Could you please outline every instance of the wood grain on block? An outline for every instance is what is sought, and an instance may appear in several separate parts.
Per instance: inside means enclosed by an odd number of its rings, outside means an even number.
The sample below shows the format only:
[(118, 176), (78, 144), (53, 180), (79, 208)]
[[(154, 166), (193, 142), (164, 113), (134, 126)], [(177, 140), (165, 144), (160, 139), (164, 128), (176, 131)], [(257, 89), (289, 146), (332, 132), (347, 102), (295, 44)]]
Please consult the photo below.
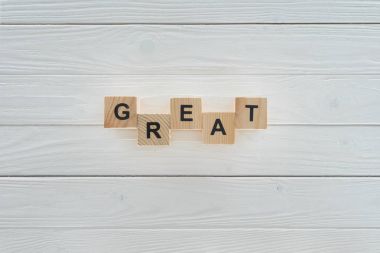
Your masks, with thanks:
[(135, 97), (114, 96), (104, 97), (104, 128), (118, 128), (137, 127), (137, 98)]
[(170, 139), (170, 115), (164, 114), (138, 114), (138, 145), (169, 145)]
[(204, 143), (209, 144), (233, 144), (235, 141), (235, 114), (227, 112), (218, 112), (214, 113), (203, 113), (203, 119), (202, 138)]
[(201, 98), (171, 98), (170, 102), (171, 114), (171, 129), (202, 129), (202, 102)]
[(236, 128), (241, 129), (267, 129), (267, 98), (260, 98), (236, 97), (235, 100), (235, 124)]
[[(357, 178), (325, 177), (184, 177), (162, 177), (76, 177), (40, 178), (0, 177), (0, 230), (8, 228), (45, 228), (49, 227), (106, 229), (114, 227), (136, 229), (250, 229), (254, 228), (305, 229), (342, 228), (346, 229), (359, 228), (378, 229), (380, 225), (380, 178), (363, 177)], [(129, 167), (128, 152), (123, 155), (125, 167)], [(155, 159), (145, 155), (145, 160)], [(234, 158), (229, 154), (228, 159)]]

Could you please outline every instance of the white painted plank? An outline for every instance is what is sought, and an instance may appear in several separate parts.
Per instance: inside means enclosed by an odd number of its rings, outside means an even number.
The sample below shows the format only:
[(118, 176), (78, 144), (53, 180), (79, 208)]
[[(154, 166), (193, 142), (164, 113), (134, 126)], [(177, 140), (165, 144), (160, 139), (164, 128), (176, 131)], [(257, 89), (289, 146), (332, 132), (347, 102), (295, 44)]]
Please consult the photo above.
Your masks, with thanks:
[(137, 147), (137, 130), (113, 129), (104, 129), (100, 126), (47, 126), (19, 127), (0, 127), (0, 175), (7, 175), (320, 175), (380, 175), (380, 127), (297, 126), (270, 126), (267, 130), (250, 131), (237, 131), (236, 145), (211, 145), (202, 144), (200, 131), (172, 131), (171, 146), (165, 147)]
[(0, 50), (0, 74), (380, 74), (380, 25), (344, 25), (313, 26), (297, 25), (233, 25), (202, 26), (162, 25), (128, 25), (108, 26), (96, 25), (74, 26), (0, 26), (1, 45)]
[(235, 1), (231, 0), (214, 0), (192, 1), (188, 0), (174, 1), (158, 1), (146, 0), (142, 1), (94, 0), (68, 0), (64, 1), (52, 0), (2, 0), (3, 9), (2, 16), (2, 23), (45, 23), (50, 24), (55, 23), (59, 24), (72, 23), (189, 23), (281, 23), (318, 23), (339, 22), (343, 23), (362, 22), (380, 22), (380, 1), (372, 0), (363, 1), (357, 0), (336, 0), (332, 1), (324, 0), (305, 1), (287, 0), (279, 0), (275, 1), (259, 0), (250, 1), (246, 0)]
[(0, 125), (13, 124), (103, 124), (103, 97), (107, 95), (134, 95), (140, 98), (140, 113), (170, 113), (169, 106), (170, 97), (183, 96), (199, 96), (203, 98), (204, 111), (234, 111), (234, 96), (260, 96), (267, 97), (269, 101), (269, 124), (380, 124), (380, 75), (374, 75), (364, 76), (360, 75), (342, 76), (293, 76), (289, 75), (281, 76), (257, 76), (247, 75), (213, 76), (195, 75), (156, 76), (146, 75), (142, 76), (126, 75), (100, 76), (29, 76), (9, 75), (0, 77)]
[(166, 253), (179, 253), (209, 252), (228, 253), (232, 252), (247, 253), (255, 252), (260, 253), (278, 252), (285, 253), (313, 253), (317, 252), (332, 253), (343, 252), (347, 253), (368, 252), (380, 252), (380, 230), (368, 229), (346, 229), (342, 230), (332, 229), (302, 229), (298, 230), (280, 229), (240, 229), (226, 230), (204, 229), (160, 229), (156, 230), (140, 229), (135, 230), (119, 229), (64, 229), (55, 228), (51, 229), (0, 229), (0, 249), (1, 253), (16, 252), (34, 252), (59, 253), (63, 252), (78, 253), (86, 252), (139, 253), (143, 252)]
[(165, 177), (135, 178), (0, 178), (0, 228), (37, 228), (50, 227), (81, 228), (176, 229), (188, 228), (201, 229), (241, 228), (380, 228), (380, 178), (253, 178), (191, 177), (169, 178)]

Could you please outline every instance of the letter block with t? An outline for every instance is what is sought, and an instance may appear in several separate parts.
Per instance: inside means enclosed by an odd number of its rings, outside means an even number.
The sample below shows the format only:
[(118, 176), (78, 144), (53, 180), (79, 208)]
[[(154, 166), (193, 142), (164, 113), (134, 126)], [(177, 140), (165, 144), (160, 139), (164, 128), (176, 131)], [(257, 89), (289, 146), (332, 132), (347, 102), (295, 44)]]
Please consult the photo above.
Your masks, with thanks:
[(202, 105), (201, 98), (172, 98), (170, 102), (171, 114), (171, 129), (202, 129)]
[(235, 138), (235, 113), (203, 113), (203, 121), (202, 138), (204, 143), (209, 144), (234, 144)]
[(138, 114), (138, 145), (169, 145), (170, 133), (170, 115), (164, 114)]
[(236, 97), (235, 100), (235, 106), (236, 120), (235, 125), (237, 129), (267, 129), (267, 98), (258, 98)]
[(137, 127), (137, 98), (135, 97), (114, 96), (104, 97), (104, 128), (120, 128)]

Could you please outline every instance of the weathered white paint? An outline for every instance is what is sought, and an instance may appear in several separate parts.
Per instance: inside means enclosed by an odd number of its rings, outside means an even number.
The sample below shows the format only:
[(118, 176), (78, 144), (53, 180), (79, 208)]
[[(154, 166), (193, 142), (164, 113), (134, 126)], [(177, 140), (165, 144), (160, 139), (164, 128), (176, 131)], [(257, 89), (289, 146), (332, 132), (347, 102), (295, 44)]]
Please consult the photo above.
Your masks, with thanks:
[[(0, 127), (0, 176), (0, 189), (0, 252), (290, 252), (380, 252), (379, 234), (380, 228), (380, 151), (379, 103), (380, 47), (380, 2), (376, 0), (254, 1), (174, 1), (0, 0)], [(265, 96), (269, 98), (269, 129), (262, 131), (239, 131), (236, 144), (232, 146), (209, 146), (201, 144), (199, 132), (177, 131), (173, 133), (172, 147), (136, 147), (136, 130), (102, 129), (103, 95), (123, 95), (141, 96), (141, 112), (162, 112), (168, 110), (168, 97), (182, 95), (204, 96), (204, 110), (232, 110), (233, 97), (242, 95)], [(14, 177), (27, 174), (33, 178)], [(211, 176), (207, 177), (188, 177), (188, 175)], [(113, 177), (90, 177), (106, 175)]]
[(1, 47), (0, 52), (0, 74), (54, 74), (58, 75), (67, 74), (380, 74), (380, 24), (378, 25), (219, 25), (214, 26), (152, 25), (125, 25), (109, 26), (105, 25), (21, 26), (0, 26)]
[(0, 252), (35, 252), (58, 253), (64, 252), (77, 253), (89, 252), (136, 253), (146, 252), (157, 253), (179, 253), (209, 252), (228, 253), (234, 252), (245, 253), (259, 252), (304, 253), (313, 253), (317, 252), (332, 253), (343, 252), (347, 253), (368, 252), (380, 252), (380, 246), (378, 242), (380, 237), (380, 231), (372, 229), (264, 229), (155, 229), (94, 229), (51, 228), (47, 229), (0, 229)]
[(158, 1), (146, 0), (142, 1), (98, 0), (67, 0), (63, 1), (55, 0), (40, 0), (36, 1), (26, 0), (2, 0), (3, 9), (2, 16), (2, 23), (24, 23), (28, 24), (39, 23), (55, 24), (76, 23), (106, 23), (110, 24), (115, 23), (264, 23), (318, 23), (339, 22), (344, 23), (361, 22), (380, 22), (380, 1), (372, 0), (363, 1), (359, 0), (336, 0), (332, 1), (324, 0), (303, 1), (289, 0), (254, 0), (217, 0), (193, 1), (189, 0), (173, 1)]
[(138, 96), (140, 101), (140, 112), (147, 113), (170, 113), (169, 107), (170, 97), (183, 96), (199, 96), (203, 98), (204, 111), (234, 111), (234, 96), (262, 96), (268, 98), (269, 124), (380, 124), (380, 75), (335, 75), (315, 76), (305, 75), (301, 76), (283, 75), (268, 76), (240, 75), (224, 75), (220, 76), (200, 75), (152, 75), (127, 75), (45, 76), (9, 75), (0, 77), (0, 125), (15, 124), (19, 125), (30, 124), (92, 124), (103, 125), (103, 100), (105, 95), (131, 95)]
[(380, 127), (374, 126), (270, 126), (265, 130), (237, 131), (236, 145), (211, 145), (202, 144), (200, 131), (173, 131), (170, 147), (137, 147), (137, 130), (115, 129), (105, 129), (101, 126), (10, 126), (0, 128), (0, 175), (291, 175), (380, 175)]
[(172, 178), (164, 177), (138, 178), (83, 178), (0, 178), (0, 228), (42, 228), (46, 227), (89, 228), (178, 229), (192, 228), (197, 229), (278, 228), (380, 228), (380, 178), (248, 178), (192, 177)]

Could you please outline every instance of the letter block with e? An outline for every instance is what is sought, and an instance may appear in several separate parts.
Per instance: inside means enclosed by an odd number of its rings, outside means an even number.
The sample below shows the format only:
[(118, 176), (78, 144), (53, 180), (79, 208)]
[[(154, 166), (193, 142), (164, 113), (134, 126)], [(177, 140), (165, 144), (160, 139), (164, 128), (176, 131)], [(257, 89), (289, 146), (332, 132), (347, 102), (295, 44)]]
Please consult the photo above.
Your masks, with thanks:
[(114, 96), (104, 97), (104, 128), (124, 128), (137, 127), (137, 97)]
[(171, 129), (191, 129), (193, 130), (202, 128), (202, 105), (201, 98), (171, 98), (170, 104), (171, 114)]
[(170, 115), (164, 114), (138, 114), (138, 145), (169, 145), (170, 135)]

